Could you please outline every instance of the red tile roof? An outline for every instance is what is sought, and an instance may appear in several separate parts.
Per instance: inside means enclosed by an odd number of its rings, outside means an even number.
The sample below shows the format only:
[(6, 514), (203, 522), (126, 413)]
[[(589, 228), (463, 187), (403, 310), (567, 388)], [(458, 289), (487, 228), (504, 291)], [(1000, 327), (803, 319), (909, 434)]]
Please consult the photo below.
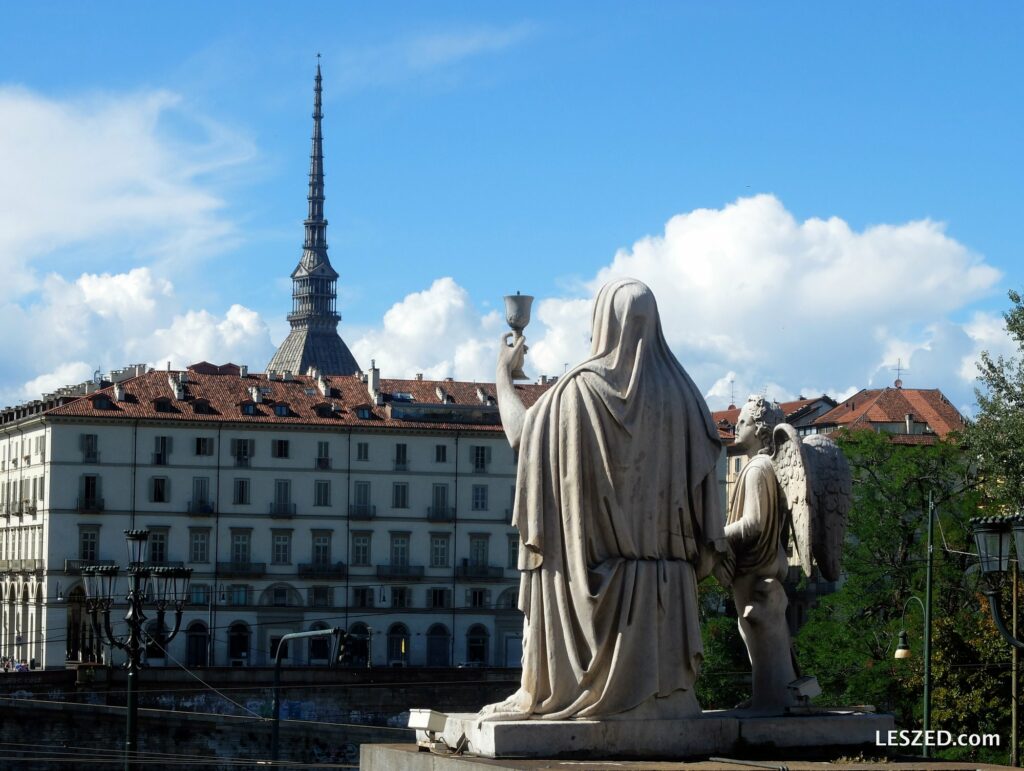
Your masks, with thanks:
[[(157, 370), (120, 382), (126, 394), (122, 401), (116, 401), (113, 386), (48, 410), (44, 414), (54, 417), (88, 417), (102, 420), (139, 419), (174, 421), (327, 426), (447, 430), (502, 431), (499, 423), (399, 419), (390, 417), (389, 407), (427, 405), (442, 406), (436, 390), (442, 387), (455, 412), (472, 412), (474, 407), (493, 414), (494, 406), (486, 398), (495, 396), (495, 384), (452, 381), (381, 379), (380, 388), (385, 404), (374, 406), (366, 385), (358, 375), (326, 377), (328, 395), (321, 394), (314, 377), (294, 376), (288, 381), (269, 379), (266, 374), (251, 374), (241, 377), (235, 365), (214, 366), (204, 362), (189, 368), (186, 372)], [(526, 406), (531, 406), (550, 385), (517, 385), (516, 389)], [(253, 401), (249, 390), (255, 387), (261, 392), (261, 402), (254, 405), (255, 415), (243, 414), (240, 404)], [(184, 399), (177, 399), (169, 378), (183, 376)], [(110, 397), (109, 408), (96, 407), (93, 401), (98, 393)], [(277, 416), (274, 411), (274, 404), (287, 404), (289, 416)], [(371, 412), (370, 418), (360, 418), (355, 411), (366, 406)], [(395, 399), (395, 394), (407, 394), (411, 397)], [(485, 402), (478, 397), (478, 388), (482, 391)]]
[[(904, 423), (906, 414), (912, 415), (914, 422), (926, 424), (935, 435), (941, 438), (965, 426), (965, 419), (938, 389), (912, 389), (888, 387), (881, 389), (866, 389), (862, 390), (816, 420), (814, 426), (823, 427), (870, 428), (879, 424)], [(908, 442), (913, 435), (904, 434)]]
[[(712, 412), (713, 421), (721, 433), (725, 428), (723, 421), (728, 424), (727, 436), (731, 438), (742, 407), (733, 406), (728, 409)], [(805, 398), (779, 403), (787, 419), (791, 419), (807, 408), (824, 400), (834, 403), (828, 396), (822, 396), (809, 399)]]

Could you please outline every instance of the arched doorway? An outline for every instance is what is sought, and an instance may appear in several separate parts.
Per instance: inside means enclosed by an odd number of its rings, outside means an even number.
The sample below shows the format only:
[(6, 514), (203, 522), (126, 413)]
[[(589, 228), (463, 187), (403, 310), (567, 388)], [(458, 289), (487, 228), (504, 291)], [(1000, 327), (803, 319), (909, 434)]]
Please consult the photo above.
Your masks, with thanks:
[(200, 621), (193, 621), (186, 630), (186, 663), (188, 667), (208, 667), (209, 638), (207, 625)]
[(356, 622), (351, 625), (346, 642), (345, 651), (341, 664), (347, 666), (364, 667), (369, 665), (370, 653), (370, 637), (369, 628), (364, 622)]
[(488, 649), (489, 635), (486, 627), (480, 624), (475, 624), (468, 629), (467, 634), (467, 663), (481, 665), (486, 665), (488, 661)]
[(409, 629), (403, 624), (397, 623), (391, 625), (388, 631), (387, 640), (387, 662), (388, 666), (407, 666), (410, 638)]
[(451, 640), (451, 635), (447, 627), (442, 624), (433, 624), (427, 632), (427, 655), (426, 666), (431, 667), (449, 667), (451, 662), (450, 656)]
[(250, 642), (251, 636), (248, 626), (243, 622), (238, 621), (231, 624), (228, 631), (228, 647), (229, 659), (232, 666), (245, 666), (248, 662), (250, 654)]
[[(308, 663), (311, 665), (325, 665), (330, 663), (330, 661), (333, 639), (331, 636), (318, 636), (309, 639), (308, 654)], [(315, 622), (310, 627), (310, 631), (325, 630), (329, 628), (324, 622)]]

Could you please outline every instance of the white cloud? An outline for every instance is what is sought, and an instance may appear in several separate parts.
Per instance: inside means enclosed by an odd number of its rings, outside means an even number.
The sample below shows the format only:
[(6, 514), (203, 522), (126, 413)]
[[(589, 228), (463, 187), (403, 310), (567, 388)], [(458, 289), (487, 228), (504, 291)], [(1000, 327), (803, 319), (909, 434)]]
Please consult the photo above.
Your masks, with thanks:
[[(657, 294), (667, 341), (716, 409), (756, 392), (781, 400), (824, 393), (843, 399), (863, 387), (888, 385), (896, 378), (891, 370), (901, 357), (907, 387), (940, 388), (959, 406), (971, 402), (974, 361), (981, 349), (1009, 350), (998, 318), (978, 313), (965, 325), (948, 318), (992, 291), (1001, 274), (945, 232), (943, 224), (927, 220), (855, 230), (838, 218), (797, 221), (773, 195), (761, 195), (739, 200), (720, 209), (700, 209), (671, 218), (662, 235), (645, 237), (620, 252), (584, 286), (592, 294), (607, 281), (627, 275), (647, 282)], [(465, 292), (450, 279), (441, 279), (425, 292), (411, 295), (388, 312), (382, 331), (367, 333), (356, 345), (360, 362), (376, 357), (385, 375), (408, 375), (419, 370), (431, 376), (491, 377), (495, 350), (481, 328), (502, 333), (504, 320), (478, 314)], [(576, 364), (589, 351), (590, 299), (575, 297), (538, 298), (527, 336), (530, 348), (525, 369), (530, 375), (561, 374), (566, 363)]]
[(44, 278), (38, 302), (25, 308), (15, 305), (6, 307), (16, 318), (19, 334), (0, 338), (0, 361), (8, 362), (8, 377), (22, 378), (20, 387), (8, 384), (0, 392), (0, 401), (9, 402), (39, 398), (41, 394), (88, 378), (96, 368), (106, 371), (136, 362), (162, 366), (169, 359), (176, 368), (204, 359), (219, 362), (232, 360), (262, 367), (273, 351), (267, 326), (255, 312), (238, 305), (232, 305), (221, 318), (204, 310), (181, 310), (171, 282), (155, 278), (149, 268), (137, 268), (122, 274), (84, 274), (72, 283), (54, 274)]
[(361, 88), (389, 86), (435, 73), (449, 73), (455, 65), (472, 58), (497, 53), (520, 44), (535, 33), (535, 26), (527, 21), (505, 26), (482, 26), (416, 35), (377, 46), (343, 50), (330, 60), (339, 62), (337, 76), (332, 79), (340, 90), (356, 90)]
[(350, 344), (352, 352), (362, 367), (367, 368), (373, 359), (385, 377), (411, 377), (418, 372), (429, 379), (452, 378), (486, 381), (493, 380), (498, 340), (503, 331), (508, 331), (496, 311), (483, 315), (472, 306), (468, 293), (450, 277), (436, 279), (428, 289), (408, 295), (385, 313), (382, 329), (367, 332)]
[[(224, 126), (191, 112), (178, 96), (162, 90), (123, 95), (100, 95), (72, 100), (51, 99), (20, 87), (0, 87), (0, 203), (0, 269), (7, 278), (7, 297), (17, 297), (38, 288), (39, 280), (33, 265), (41, 258), (61, 253), (65, 260), (83, 251), (98, 262), (119, 268), (129, 261), (192, 261), (230, 242), (236, 236), (230, 220), (223, 216), (224, 202), (212, 189), (209, 173), (233, 166), (252, 156), (252, 143)], [(187, 142), (178, 140), (165, 126), (168, 121), (185, 125), (200, 137)]]

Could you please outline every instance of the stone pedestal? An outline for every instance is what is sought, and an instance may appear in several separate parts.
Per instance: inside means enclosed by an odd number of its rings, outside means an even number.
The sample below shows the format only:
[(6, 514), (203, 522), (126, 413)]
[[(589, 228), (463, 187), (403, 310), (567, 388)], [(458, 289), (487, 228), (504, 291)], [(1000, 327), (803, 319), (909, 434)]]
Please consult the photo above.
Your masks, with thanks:
[(680, 760), (718, 755), (742, 756), (761, 755), (777, 751), (819, 749), (826, 754), (830, 751), (851, 753), (865, 748), (876, 751), (876, 732), (884, 733), (895, 728), (892, 715), (838, 711), (779, 717), (748, 717), (733, 711), (709, 711), (698, 717), (681, 720), (580, 720), (550, 721), (538, 720), (478, 723), (475, 714), (449, 714), (444, 731), (439, 735), (450, 748), (463, 746), (466, 753), (485, 758), (555, 758)]

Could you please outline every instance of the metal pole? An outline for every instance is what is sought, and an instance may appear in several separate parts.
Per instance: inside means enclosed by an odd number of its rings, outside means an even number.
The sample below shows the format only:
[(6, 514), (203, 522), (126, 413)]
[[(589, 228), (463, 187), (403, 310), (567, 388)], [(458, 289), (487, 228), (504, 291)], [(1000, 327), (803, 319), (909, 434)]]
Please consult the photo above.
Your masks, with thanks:
[(137, 752), (138, 727), (137, 722), (138, 707), (137, 696), (137, 683), (140, 666), (141, 625), (144, 618), (141, 607), (141, 574), (134, 569), (131, 573), (131, 588), (128, 598), (128, 609), (125, 619), (129, 627), (129, 637), (126, 651), (128, 655), (127, 694), (127, 724), (125, 748), (125, 771), (132, 771), (136, 768), (135, 759)]
[[(1019, 661), (1019, 650), (1017, 646), (1011, 646), (1011, 673), (1012, 677), (1011, 690), (1011, 753), (1010, 766), (1019, 767), (1018, 729), (1019, 693), (1018, 673)], [(1018, 627), (1018, 571), (1011, 568), (1012, 574), (1012, 636), (1017, 639)], [(1018, 560), (1023, 559), (1024, 555), (1018, 555)]]
[(280, 699), (279, 695), (280, 681), (281, 655), (286, 642), (295, 639), (337, 635), (341, 632), (340, 627), (331, 629), (315, 630), (305, 632), (285, 634), (279, 641), (275, 653), (275, 660), (273, 682), (272, 733), (271, 738), (271, 759), (274, 763), (278, 760), (279, 750)]
[[(931, 661), (931, 628), (932, 582), (933, 544), (934, 515), (932, 495), (929, 491), (928, 504), (927, 549), (926, 580), (924, 658), (924, 714), (923, 718), (925, 735), (926, 738), (930, 729), (930, 719)], [(929, 757), (929, 749), (926, 740), (923, 745), (922, 756), (926, 758)]]

